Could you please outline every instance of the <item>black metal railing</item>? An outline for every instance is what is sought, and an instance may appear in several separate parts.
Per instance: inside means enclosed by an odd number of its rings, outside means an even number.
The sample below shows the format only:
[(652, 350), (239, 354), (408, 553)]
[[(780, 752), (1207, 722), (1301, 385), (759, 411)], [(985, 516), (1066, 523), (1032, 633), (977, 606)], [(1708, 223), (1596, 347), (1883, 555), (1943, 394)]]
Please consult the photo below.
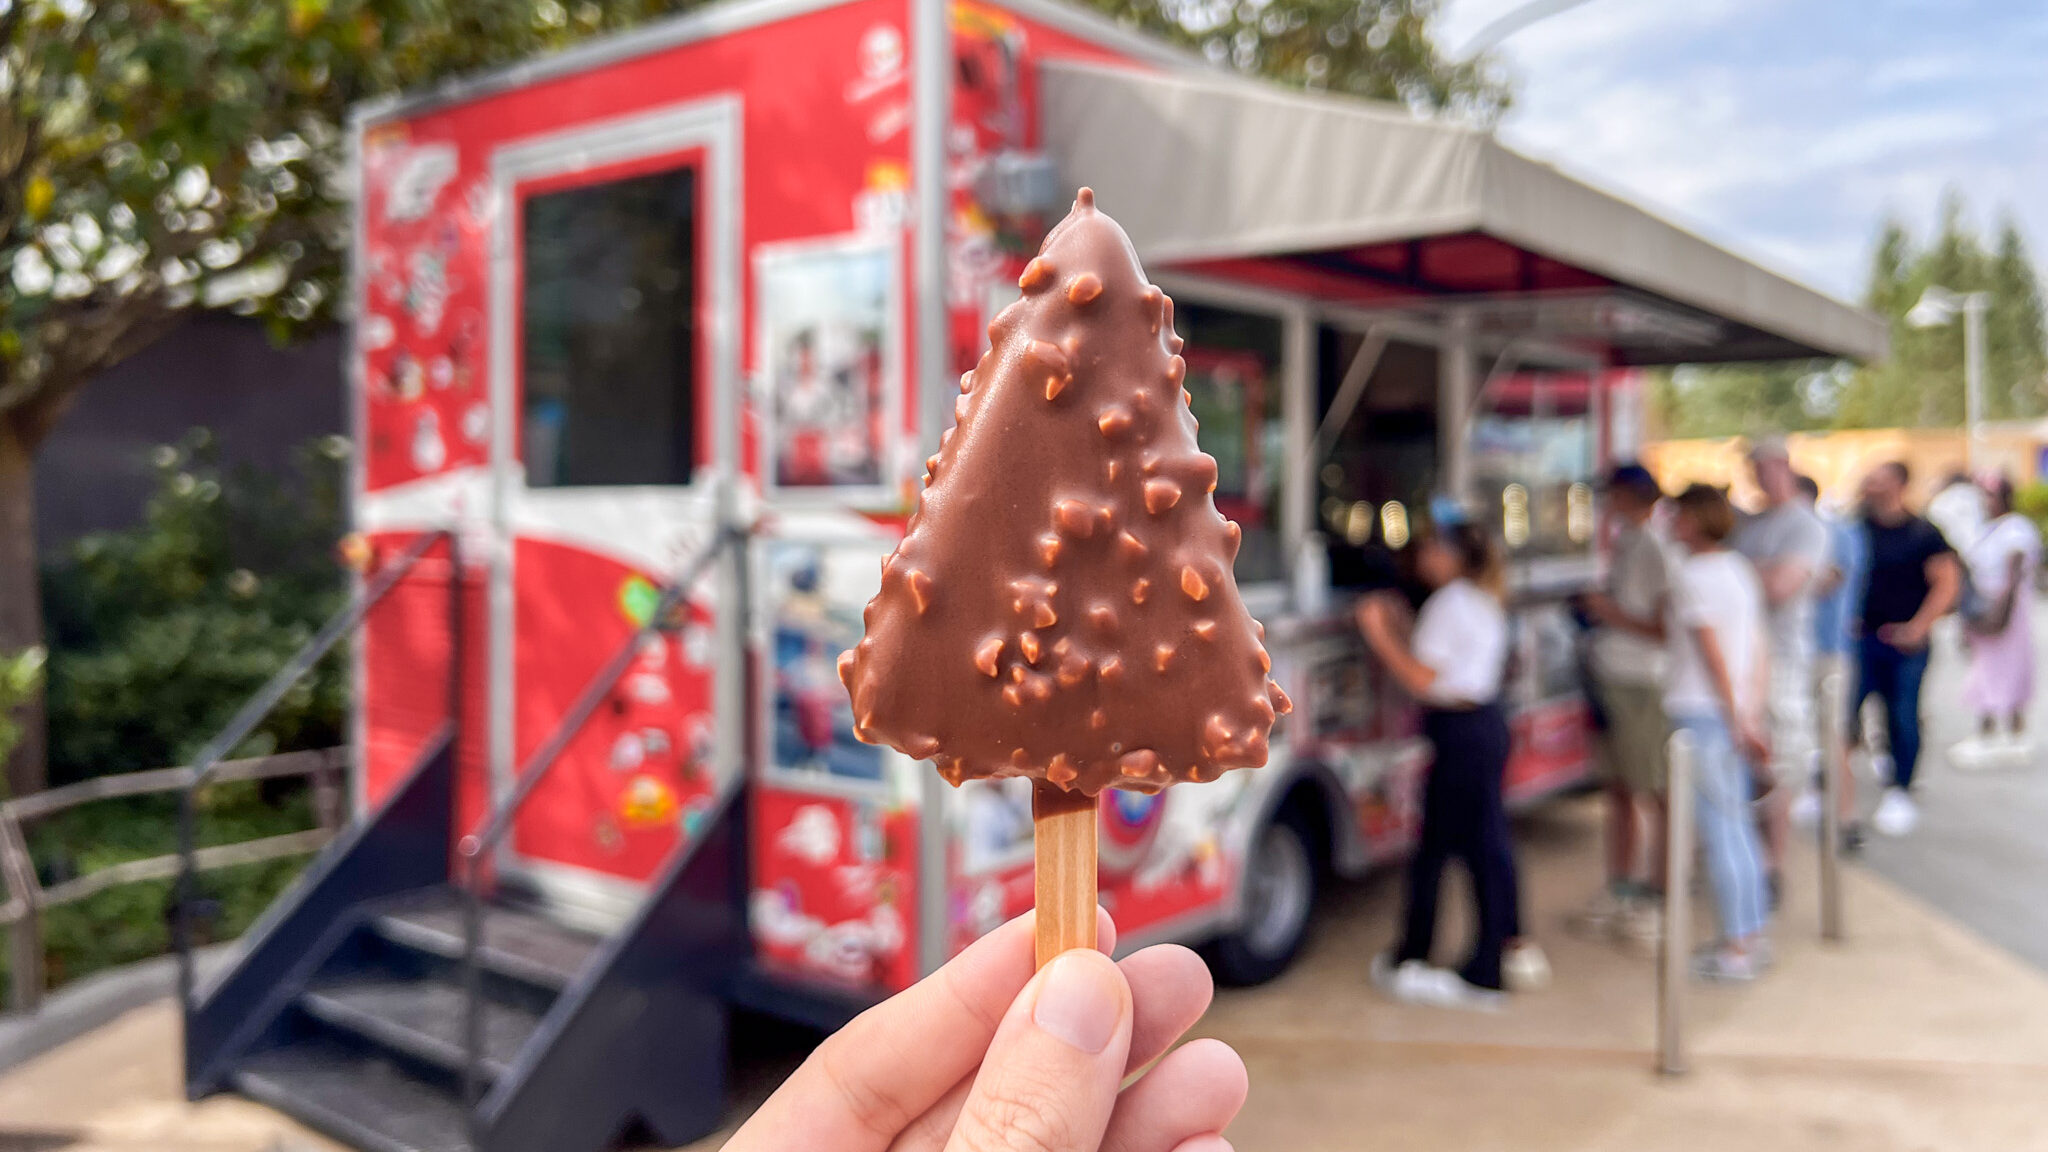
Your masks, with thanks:
[(460, 710), (462, 650), (462, 578), (458, 540), (452, 530), (438, 529), (421, 533), (378, 572), (302, 646), (194, 757), (179, 797), (177, 871), (170, 910), (172, 945), (177, 958), (177, 990), (181, 1014), (193, 1011), (196, 980), (192, 927), (199, 863), (196, 842), (196, 803), (201, 789), (214, 780), (218, 766), (237, 745), (247, 738), (284, 697), (338, 643), (364, 621), (370, 611), (403, 580), (436, 545), (446, 542), (450, 569), (450, 716)]
[(508, 834), (518, 813), (562, 754), (632, 665), (642, 644), (651, 636), (680, 627), (679, 613), (690, 589), (725, 551), (743, 538), (741, 530), (724, 527), (663, 590), (649, 618), (615, 652), (585, 686), (547, 738), (517, 770), (510, 790), (496, 803), (475, 832), (463, 837), (457, 847), (458, 885), (461, 894), (463, 930), (462, 975), (465, 999), (463, 1089), (473, 1131), (479, 1120), (476, 1110), (483, 1093), (484, 1033), (480, 957), (483, 912), (482, 861)]

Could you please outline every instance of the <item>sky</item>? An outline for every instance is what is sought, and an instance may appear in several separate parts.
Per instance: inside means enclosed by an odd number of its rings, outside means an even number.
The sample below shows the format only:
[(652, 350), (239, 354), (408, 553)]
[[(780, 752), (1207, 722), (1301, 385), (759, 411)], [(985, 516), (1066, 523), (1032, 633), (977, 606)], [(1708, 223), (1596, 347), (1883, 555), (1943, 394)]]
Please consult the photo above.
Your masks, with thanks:
[[(1848, 300), (1861, 296), (1878, 224), (1893, 214), (1923, 239), (1936, 228), (1944, 189), (1963, 195), (1970, 219), (1987, 231), (2003, 211), (2016, 217), (2038, 268), (2048, 268), (2048, 3), (2038, 0), (1588, 0), (1515, 33), (1496, 50), (1516, 83), (1516, 102), (1499, 129), (1508, 145), (1637, 201), (1749, 257)], [(1455, 52), (1483, 27), (1526, 0), (1444, 0), (1438, 42)]]

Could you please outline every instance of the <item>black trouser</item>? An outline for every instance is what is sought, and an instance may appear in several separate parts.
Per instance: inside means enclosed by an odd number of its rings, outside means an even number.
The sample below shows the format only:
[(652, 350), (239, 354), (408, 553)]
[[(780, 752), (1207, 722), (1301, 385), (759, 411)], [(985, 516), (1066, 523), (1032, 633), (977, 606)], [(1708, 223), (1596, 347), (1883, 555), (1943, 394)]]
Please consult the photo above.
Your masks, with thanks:
[(1519, 929), (1517, 882), (1503, 794), (1503, 779), (1509, 748), (1509, 731), (1503, 710), (1496, 704), (1469, 710), (1428, 710), (1424, 718), (1424, 730), (1436, 750), (1425, 788), (1420, 842), (1408, 869), (1404, 936), (1395, 961), (1428, 960), (1433, 946), (1440, 881), (1445, 864), (1454, 857), (1463, 860), (1471, 876), (1477, 907), (1477, 934), (1471, 957), (1459, 971), (1465, 980), (1483, 988), (1500, 989), (1503, 946)]

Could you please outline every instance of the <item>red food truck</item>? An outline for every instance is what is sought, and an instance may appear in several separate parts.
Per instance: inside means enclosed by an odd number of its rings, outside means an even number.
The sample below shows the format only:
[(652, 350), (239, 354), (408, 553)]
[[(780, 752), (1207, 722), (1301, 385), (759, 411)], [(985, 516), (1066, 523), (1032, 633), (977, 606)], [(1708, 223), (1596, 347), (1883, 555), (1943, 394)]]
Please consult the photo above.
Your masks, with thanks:
[[(957, 392), (1044, 230), (1089, 183), (1174, 300), (1202, 447), (1218, 460), (1217, 505), (1244, 530), (1236, 576), (1298, 709), (1275, 732), (1270, 766), (1154, 796), (1114, 792), (1101, 807), (1101, 893), (1128, 948), (1167, 938), (1202, 944), (1223, 979), (1255, 983), (1284, 970), (1308, 929), (1319, 876), (1356, 874), (1407, 849), (1428, 754), (1412, 709), (1365, 659), (1347, 610), (1359, 590), (1402, 585), (1404, 547), (1445, 497), (1481, 511), (1513, 558), (1512, 797), (1526, 803), (1586, 779), (1590, 736), (1566, 597), (1598, 577), (1595, 472), (1632, 449), (1640, 365), (1879, 353), (1882, 325), (1447, 118), (1270, 87), (1055, 0), (732, 0), (503, 71), (363, 108), (355, 122), (354, 510), (372, 582), (398, 562), (416, 565), (369, 614), (356, 657), (359, 834), (255, 934), (248, 965), (297, 973), (260, 1027), (207, 1024), (236, 1002), (233, 973), (194, 1008), (191, 1090), (238, 1088), (367, 1147), (597, 1148), (630, 1123), (677, 1142), (713, 1124), (729, 1006), (823, 1022), (905, 985), (1031, 902), (1030, 804), (1022, 781), (945, 786), (926, 764), (856, 741), (833, 659), (852, 642)], [(468, 930), (454, 906), (354, 899), (336, 877), (398, 850), (376, 838), (409, 810), (484, 845)], [(629, 972), (650, 934), (720, 973), (679, 990)], [(668, 1086), (638, 1090), (560, 1070), (589, 1060), (663, 1072)], [(650, 1040), (597, 1008), (613, 985), (635, 988)], [(730, 926), (719, 950), (685, 948), (661, 923)], [(430, 846), (417, 887), (449, 882)], [(676, 1059), (690, 1061), (688, 1107), (674, 1098)], [(334, 913), (293, 937), (327, 890)]]

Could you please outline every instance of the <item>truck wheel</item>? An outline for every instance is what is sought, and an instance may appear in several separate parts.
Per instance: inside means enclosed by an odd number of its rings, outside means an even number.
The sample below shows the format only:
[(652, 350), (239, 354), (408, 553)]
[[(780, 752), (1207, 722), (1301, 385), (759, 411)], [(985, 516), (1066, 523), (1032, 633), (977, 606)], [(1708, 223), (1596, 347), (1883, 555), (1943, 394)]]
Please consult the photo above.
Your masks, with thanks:
[(1213, 972), (1223, 984), (1243, 986), (1261, 984), (1278, 976), (1291, 964), (1305, 939), (1317, 883), (1317, 869), (1312, 837), (1302, 813), (1291, 808), (1276, 814), (1260, 832), (1246, 865), (1244, 919), (1236, 931), (1213, 941), (1205, 951)]

